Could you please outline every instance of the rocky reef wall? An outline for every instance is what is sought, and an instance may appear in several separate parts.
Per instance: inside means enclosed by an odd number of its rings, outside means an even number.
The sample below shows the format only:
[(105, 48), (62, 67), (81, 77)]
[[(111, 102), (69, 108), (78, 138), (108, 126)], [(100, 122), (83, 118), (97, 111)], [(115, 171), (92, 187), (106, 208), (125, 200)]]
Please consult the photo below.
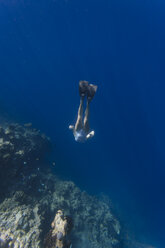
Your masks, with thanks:
[[(105, 202), (99, 200), (95, 197), (89, 195), (85, 192), (80, 190), (73, 182), (60, 180), (57, 176), (51, 173), (50, 169), (46, 166), (45, 155), (50, 149), (51, 146), (50, 141), (47, 137), (29, 125), (21, 126), (18, 124), (6, 124), (0, 128), (0, 221), (0, 247), (19, 248), (43, 248), (52, 247), (44, 241), (50, 232), (51, 225), (56, 215), (57, 211), (61, 210), (67, 218), (72, 219), (72, 229), (69, 235), (70, 247), (84, 248), (121, 248), (120, 235), (120, 226), (119, 222), (112, 213), (110, 206)], [(60, 234), (60, 230), (56, 236), (57, 243), (64, 234)], [(59, 248), (62, 243), (64, 248), (66, 243), (59, 241)]]

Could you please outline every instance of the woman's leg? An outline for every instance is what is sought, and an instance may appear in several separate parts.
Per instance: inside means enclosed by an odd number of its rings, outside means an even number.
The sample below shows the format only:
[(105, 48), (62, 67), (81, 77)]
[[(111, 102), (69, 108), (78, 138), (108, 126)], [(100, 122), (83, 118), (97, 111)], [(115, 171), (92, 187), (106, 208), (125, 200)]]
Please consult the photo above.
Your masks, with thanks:
[(87, 134), (88, 134), (90, 130), (89, 121), (89, 112), (90, 114), (89, 109), (89, 107), (90, 103), (94, 96), (97, 90), (97, 86), (92, 84), (90, 84), (89, 86), (88, 84), (87, 93), (87, 104), (85, 113), (84, 122), (84, 129)]
[(87, 104), (85, 112), (84, 123), (84, 129), (87, 134), (88, 134), (90, 129), (89, 124), (89, 108), (90, 100), (87, 99)]
[(75, 131), (79, 131), (79, 130), (83, 129), (83, 121), (82, 123), (83, 115), (83, 103), (84, 99), (82, 96), (80, 99), (80, 105), (79, 106), (77, 120), (75, 126)]

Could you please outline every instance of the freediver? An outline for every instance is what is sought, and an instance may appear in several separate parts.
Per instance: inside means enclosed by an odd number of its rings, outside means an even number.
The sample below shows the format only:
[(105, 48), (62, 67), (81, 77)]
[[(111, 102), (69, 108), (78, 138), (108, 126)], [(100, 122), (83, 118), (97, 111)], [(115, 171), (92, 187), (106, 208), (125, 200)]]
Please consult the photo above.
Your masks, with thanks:
[[(80, 105), (79, 106), (77, 120), (75, 125), (70, 125), (69, 128), (73, 130), (73, 134), (77, 142), (84, 142), (88, 139), (93, 137), (95, 133), (92, 129), (92, 131), (90, 131), (89, 122), (89, 107), (90, 103), (94, 96), (97, 90), (97, 86), (92, 84), (90, 84), (86, 81), (80, 81), (79, 84), (80, 103)], [(87, 102), (84, 119), (83, 118), (83, 105), (85, 97), (87, 97)]]

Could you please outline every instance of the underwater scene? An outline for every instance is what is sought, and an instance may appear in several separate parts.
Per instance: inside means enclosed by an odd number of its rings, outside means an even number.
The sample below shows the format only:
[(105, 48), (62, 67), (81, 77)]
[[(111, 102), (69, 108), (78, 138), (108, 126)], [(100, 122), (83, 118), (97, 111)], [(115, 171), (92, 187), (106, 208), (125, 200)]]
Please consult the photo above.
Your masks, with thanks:
[(165, 242), (165, 51), (165, 2), (161, 0), (145, 1), (141, 0), (0, 0), (0, 248), (165, 248)]

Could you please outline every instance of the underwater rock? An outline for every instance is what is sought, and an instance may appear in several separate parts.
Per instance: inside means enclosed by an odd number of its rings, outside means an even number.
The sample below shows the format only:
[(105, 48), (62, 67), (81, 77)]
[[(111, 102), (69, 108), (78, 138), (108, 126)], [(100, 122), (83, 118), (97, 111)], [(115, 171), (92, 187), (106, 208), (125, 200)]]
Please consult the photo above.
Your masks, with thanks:
[(69, 231), (70, 232), (72, 226), (71, 222), (72, 222), (70, 218), (65, 216), (61, 210), (58, 210), (56, 215), (51, 225), (52, 229), (48, 234), (45, 239), (44, 246), (44, 248), (70, 248), (71, 244), (70, 240), (69, 242), (67, 235)]
[(27, 127), (20, 126), (20, 125), (16, 123), (14, 124), (8, 124), (10, 125), (5, 124), (4, 127), (0, 127), (0, 154), (1, 166), (0, 164), (1, 168), (5, 162), (2, 158), (2, 155), (4, 155), (9, 152), (11, 156), (12, 154), (12, 158), (11, 163), (15, 160), (19, 160), (22, 156), (26, 157), (29, 159), (33, 159), (35, 155), (35, 157), (39, 157), (43, 155), (50, 146), (49, 138), (42, 134), (38, 131)]
[(31, 204), (32, 205), (19, 204), (14, 196), (13, 198), (9, 198), (4, 200), (4, 201), (0, 206), (0, 236), (1, 244), (5, 246), (3, 247), (16, 248), (20, 248), (33, 247), (37, 248), (41, 247), (41, 242), (39, 236), (40, 238), (41, 231), (40, 227), (42, 222), (42, 217), (40, 213), (39, 212), (39, 207), (36, 203), (35, 205)]
[(27, 127), (31, 127), (32, 125), (32, 123), (25, 123), (24, 126)]
[(33, 165), (33, 169), (36, 165), (33, 161), (36, 161), (36, 158), (42, 159), (47, 151), (50, 149), (50, 143), (49, 138), (39, 132), (28, 127), (24, 127), (16, 123), (10, 124), (5, 123), (4, 125), (0, 127), (0, 172), (1, 170), (0, 177), (0, 193), (5, 191), (5, 187), (11, 183), (12, 178), (20, 174), (22, 170), (23, 171), (26, 169), (22, 166), (26, 163)]
[[(71, 246), (67, 238), (68, 232), (72, 229), (70, 236), (73, 247), (107, 248), (121, 248), (120, 237), (120, 231), (121, 229), (119, 221), (115, 218), (109, 205), (106, 201), (100, 201), (95, 197), (83, 192), (71, 181), (63, 181), (53, 175), (47, 167), (47, 162), (42, 159), (44, 155), (50, 148), (50, 143), (48, 138), (35, 129), (24, 127), (17, 124), (11, 124), (0, 128), (0, 170), (1, 168), (0, 180), (0, 247), (19, 248), (43, 248), (45, 235), (48, 233), (45, 244), (45, 248), (50, 247), (50, 240), (54, 246), (56, 244), (59, 248)], [(63, 215), (64, 212), (66, 216), (70, 216), (71, 220)], [(51, 222), (52, 224), (52, 229), (49, 233)], [(62, 212), (56, 212), (61, 208)], [(72, 218), (74, 226), (72, 228)]]
[(56, 190), (53, 194), (51, 205), (52, 210), (56, 204), (57, 200), (59, 205), (60, 209), (64, 209), (66, 214), (72, 217), (74, 224), (73, 231), (72, 231), (76, 245), (76, 247), (83, 247), (88, 246), (93, 248), (107, 247), (111, 248), (112, 247), (119, 247), (120, 241), (119, 243), (120, 237), (120, 225), (116, 218), (113, 215), (108, 205), (104, 202), (100, 201), (96, 198), (92, 196), (90, 196), (85, 192), (81, 192), (81, 190), (76, 187), (73, 182), (62, 181), (58, 181), (56, 185)]
[[(43, 248), (54, 247), (48, 246), (49, 242), (44, 244), (44, 237), (49, 230), (50, 226), (52, 222), (52, 229), (47, 237), (47, 241), (51, 241), (53, 245), (58, 243), (59, 248), (72, 226), (71, 221), (67, 218), (65, 219), (63, 215), (59, 211), (54, 220), (54, 215), (59, 209), (63, 209), (66, 216), (70, 216), (74, 223), (70, 237), (72, 242), (72, 247), (109, 248), (113, 248), (120, 247), (120, 225), (118, 221), (112, 213), (107, 203), (100, 201), (96, 198), (87, 194), (76, 187), (73, 182), (60, 180), (55, 176), (48, 172), (38, 172), (38, 174), (32, 176), (32, 182), (31, 179), (24, 180), (23, 184), (16, 190), (15, 186), (11, 187), (11, 194), (0, 203), (0, 240), (5, 243), (9, 240), (8, 247), (11, 248)], [(66, 242), (64, 248), (71, 244)], [(55, 240), (51, 236), (55, 234)], [(59, 221), (59, 225), (55, 224)], [(41, 192), (37, 190), (42, 189)]]

